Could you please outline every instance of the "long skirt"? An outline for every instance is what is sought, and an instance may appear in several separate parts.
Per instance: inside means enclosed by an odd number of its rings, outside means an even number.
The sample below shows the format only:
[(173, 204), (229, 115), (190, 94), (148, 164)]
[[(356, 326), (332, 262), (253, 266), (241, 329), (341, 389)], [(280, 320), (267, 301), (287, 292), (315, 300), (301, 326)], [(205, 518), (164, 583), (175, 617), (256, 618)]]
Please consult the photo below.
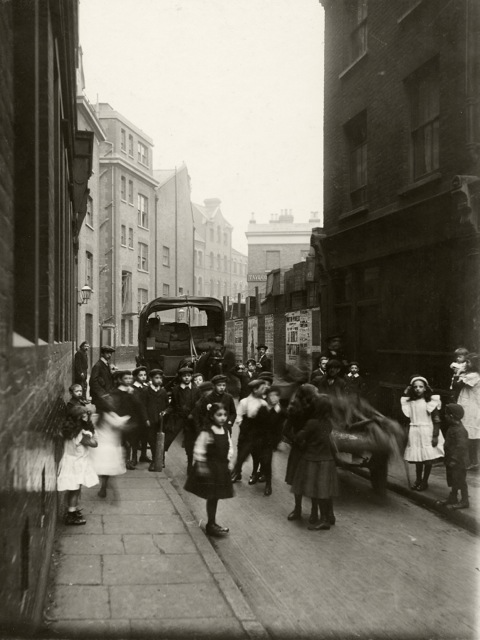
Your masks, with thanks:
[(316, 499), (327, 499), (338, 495), (338, 479), (336, 466), (334, 460), (320, 461), (313, 461), (302, 458), (297, 466), (292, 483), (292, 492), (298, 495)]
[(291, 448), (287, 462), (285, 481), (287, 484), (292, 485), (294, 477), (297, 467), (299, 463), (302, 458), (302, 450), (294, 444), (292, 444)]

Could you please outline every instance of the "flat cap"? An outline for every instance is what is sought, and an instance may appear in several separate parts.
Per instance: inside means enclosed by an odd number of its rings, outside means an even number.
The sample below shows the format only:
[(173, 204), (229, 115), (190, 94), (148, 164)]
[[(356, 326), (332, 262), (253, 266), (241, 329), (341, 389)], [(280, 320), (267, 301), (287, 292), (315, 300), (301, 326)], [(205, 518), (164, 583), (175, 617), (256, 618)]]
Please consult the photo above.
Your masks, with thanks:
[(187, 373), (192, 374), (193, 372), (193, 370), (189, 367), (183, 366), (185, 367), (182, 367), (178, 370), (178, 374), (185, 374)]
[(100, 350), (101, 353), (111, 353), (115, 352), (115, 348), (107, 345), (101, 347)]
[(132, 374), (135, 378), (141, 371), (147, 371), (147, 370), (146, 366), (139, 366), (134, 369), (133, 368)]
[(163, 376), (164, 374), (163, 370), (159, 368), (155, 368), (150, 370), (149, 375), (151, 377), (156, 376), (154, 375), (159, 375)]
[(259, 344), (256, 348), (257, 350), (262, 349), (268, 350), (268, 347), (267, 346), (263, 344)]
[(211, 381), (214, 385), (220, 383), (227, 382), (227, 376), (220, 374), (216, 375), (211, 379)]

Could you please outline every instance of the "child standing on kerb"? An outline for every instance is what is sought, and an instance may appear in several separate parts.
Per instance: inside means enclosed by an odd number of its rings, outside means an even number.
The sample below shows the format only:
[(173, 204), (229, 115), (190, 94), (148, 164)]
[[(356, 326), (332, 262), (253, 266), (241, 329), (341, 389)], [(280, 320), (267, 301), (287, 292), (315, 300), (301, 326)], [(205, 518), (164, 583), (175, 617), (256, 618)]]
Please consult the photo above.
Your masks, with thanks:
[(422, 376), (413, 376), (401, 399), (401, 405), (404, 415), (410, 419), (408, 442), (404, 455), (406, 461), (416, 465), (416, 480), (411, 489), (424, 492), (428, 487), (428, 481), (434, 460), (444, 456), (444, 438), (440, 430), (440, 420), (439, 411), (441, 407), (440, 396), (433, 394), (426, 378)]
[(64, 452), (59, 467), (57, 483), (57, 491), (67, 491), (67, 512), (65, 520), (65, 525), (82, 525), (86, 522), (77, 506), (82, 486), (90, 487), (100, 483), (89, 457), (89, 447), (98, 447), (94, 435), (94, 428), (90, 419), (90, 415), (86, 408), (78, 406), (71, 409), (70, 413), (63, 426), (62, 433), (65, 441), (64, 446)]
[(202, 430), (195, 443), (193, 455), (194, 464), (188, 476), (185, 486), (186, 490), (206, 500), (207, 521), (206, 532), (210, 536), (220, 537), (229, 532), (229, 528), (219, 525), (216, 521), (217, 508), (219, 499), (233, 498), (233, 486), (229, 469), (229, 462), (233, 455), (233, 448), (227, 422), (228, 417), (226, 408), (221, 403), (213, 403), (208, 410), (209, 425), (206, 429)]

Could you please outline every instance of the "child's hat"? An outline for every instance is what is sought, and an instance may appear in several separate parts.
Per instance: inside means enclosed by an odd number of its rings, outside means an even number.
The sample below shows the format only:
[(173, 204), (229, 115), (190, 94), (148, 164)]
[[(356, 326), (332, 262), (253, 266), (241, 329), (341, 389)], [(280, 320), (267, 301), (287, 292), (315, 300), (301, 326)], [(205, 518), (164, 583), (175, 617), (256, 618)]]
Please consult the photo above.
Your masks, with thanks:
[(410, 385), (414, 385), (412, 384), (416, 381), (420, 381), (424, 382), (427, 386), (429, 384), (427, 379), (425, 377), (418, 375), (416, 375), (412, 377), (410, 381)]
[(178, 371), (179, 374), (188, 374), (186, 373), (192, 374), (193, 372), (193, 370), (189, 367), (184, 366), (186, 367), (181, 367)]
[(156, 368), (150, 370), (149, 375), (151, 378), (157, 375), (163, 376), (164, 374), (163, 370), (158, 368)]
[(204, 381), (206, 382), (201, 383), (198, 388), (201, 392), (212, 391), (213, 391), (214, 387), (214, 385), (213, 383), (209, 381)]
[(211, 381), (215, 386), (215, 384), (227, 382), (227, 378), (225, 375), (217, 374), (219, 375), (215, 375), (211, 380)]
[(192, 379), (195, 379), (199, 377), (203, 377), (203, 374), (201, 372), (197, 372), (192, 375)]
[(137, 377), (140, 372), (143, 371), (147, 371), (147, 370), (146, 366), (137, 366), (132, 372), (133, 376), (136, 377)]
[(464, 416), (464, 410), (462, 406), (456, 403), (450, 403), (446, 405), (445, 410), (447, 412), (454, 418), (461, 421)]
[(132, 374), (131, 370), (115, 370), (113, 374), (114, 380), (117, 381), (124, 377), (126, 375), (132, 375)]

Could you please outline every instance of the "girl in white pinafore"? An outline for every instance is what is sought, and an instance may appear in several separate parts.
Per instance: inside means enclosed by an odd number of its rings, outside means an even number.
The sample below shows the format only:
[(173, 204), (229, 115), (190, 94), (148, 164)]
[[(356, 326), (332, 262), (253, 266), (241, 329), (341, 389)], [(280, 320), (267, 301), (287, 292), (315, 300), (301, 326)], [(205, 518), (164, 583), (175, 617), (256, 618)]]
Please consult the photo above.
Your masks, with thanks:
[(402, 412), (410, 419), (408, 442), (404, 455), (406, 461), (416, 465), (416, 482), (410, 487), (414, 490), (422, 491), (428, 488), (428, 481), (433, 461), (444, 456), (444, 439), (440, 429), (440, 423), (439, 410), (441, 406), (440, 396), (433, 394), (426, 378), (414, 375), (405, 391), (405, 395), (401, 399)]
[(479, 466), (480, 434), (480, 387), (479, 358), (477, 354), (469, 353), (466, 359), (466, 371), (458, 376), (458, 386), (460, 389), (457, 402), (464, 408), (464, 417), (462, 421), (468, 433), (469, 463), (467, 470), (477, 470)]

